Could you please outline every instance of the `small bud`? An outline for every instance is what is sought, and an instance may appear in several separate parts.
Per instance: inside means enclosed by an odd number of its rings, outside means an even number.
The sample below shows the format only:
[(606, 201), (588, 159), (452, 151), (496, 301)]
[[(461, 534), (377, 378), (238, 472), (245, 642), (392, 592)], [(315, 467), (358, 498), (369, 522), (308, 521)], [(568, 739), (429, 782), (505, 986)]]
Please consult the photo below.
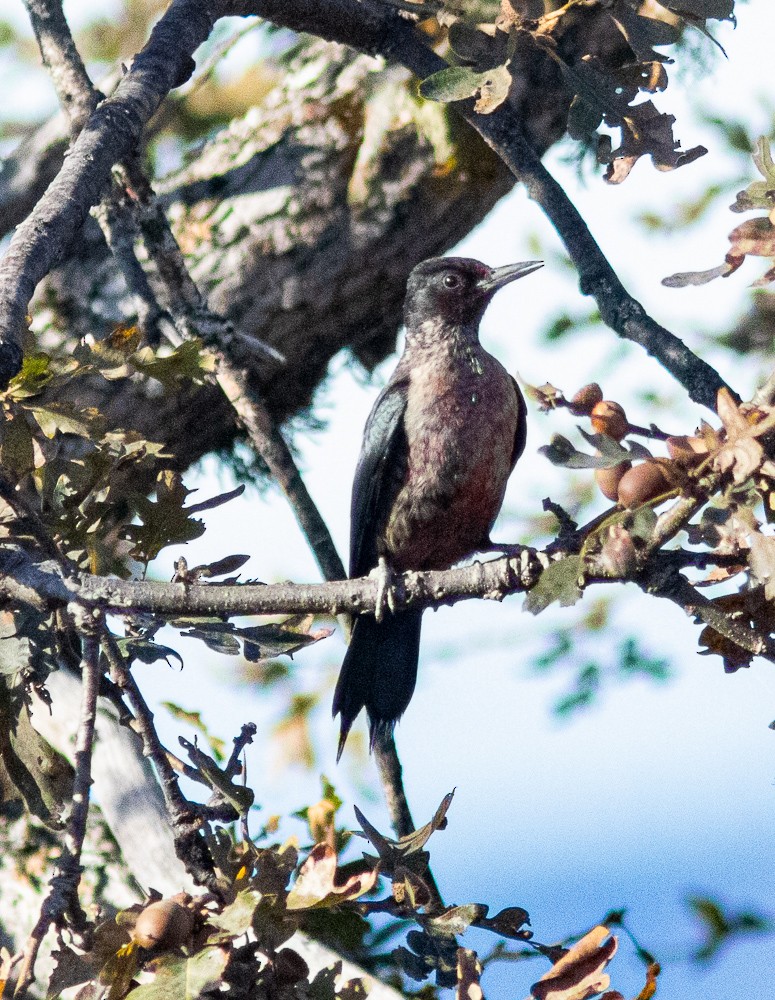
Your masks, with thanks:
[(603, 495), (608, 499), (614, 501), (618, 501), (618, 489), (620, 481), (626, 472), (632, 467), (631, 462), (625, 461), (613, 467), (609, 468), (599, 468), (595, 469), (594, 476), (598, 487)]
[(593, 382), (584, 386), (576, 392), (569, 403), (569, 408), (571, 413), (576, 416), (587, 416), (591, 414), (594, 407), (603, 400), (603, 395), (602, 390), (599, 384)]
[(632, 509), (670, 490), (671, 485), (664, 473), (660, 464), (652, 461), (645, 461), (630, 469), (621, 479), (618, 489), (618, 500), (623, 507)]
[(616, 401), (604, 400), (596, 403), (591, 412), (591, 421), (593, 428), (597, 433), (604, 434), (618, 441), (622, 439), (627, 432), (629, 425), (624, 409)]

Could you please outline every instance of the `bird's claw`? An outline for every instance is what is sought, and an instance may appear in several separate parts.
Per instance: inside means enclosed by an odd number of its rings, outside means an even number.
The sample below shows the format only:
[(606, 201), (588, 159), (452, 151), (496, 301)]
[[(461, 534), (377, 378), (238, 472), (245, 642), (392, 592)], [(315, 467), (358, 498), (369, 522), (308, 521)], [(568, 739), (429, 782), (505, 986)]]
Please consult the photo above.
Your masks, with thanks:
[(384, 556), (380, 556), (378, 564), (370, 575), (374, 576), (377, 581), (377, 592), (374, 616), (377, 622), (383, 622), (386, 610), (395, 613), (398, 607), (398, 583), (399, 579), (390, 566)]

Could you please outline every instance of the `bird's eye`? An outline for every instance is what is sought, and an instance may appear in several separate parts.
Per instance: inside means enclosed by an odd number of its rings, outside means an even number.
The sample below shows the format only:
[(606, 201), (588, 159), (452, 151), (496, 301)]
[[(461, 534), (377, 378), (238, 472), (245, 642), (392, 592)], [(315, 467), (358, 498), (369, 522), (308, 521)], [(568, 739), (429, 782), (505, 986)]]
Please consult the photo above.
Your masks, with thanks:
[(459, 287), (461, 280), (457, 274), (453, 273), (446, 273), (443, 278), (443, 283), (446, 288), (454, 288)]

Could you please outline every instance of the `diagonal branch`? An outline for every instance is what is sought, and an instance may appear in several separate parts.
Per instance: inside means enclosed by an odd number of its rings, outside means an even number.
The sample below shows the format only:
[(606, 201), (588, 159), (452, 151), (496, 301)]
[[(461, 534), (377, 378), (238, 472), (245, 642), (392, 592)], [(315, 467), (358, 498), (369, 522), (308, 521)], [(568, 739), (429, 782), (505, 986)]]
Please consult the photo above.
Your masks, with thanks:
[[(526, 188), (530, 198), (540, 206), (556, 230), (579, 274), (581, 292), (594, 298), (604, 321), (619, 335), (640, 345), (684, 387), (693, 400), (714, 410), (717, 393), (726, 384), (715, 369), (694, 354), (679, 338), (655, 321), (627, 291), (567, 194), (542, 164), (524, 136), (518, 115), (507, 101), (489, 115), (477, 114), (471, 100), (456, 102), (454, 108), (475, 129)], [(237, 5), (241, 13), (257, 14), (280, 26), (311, 32), (401, 64), (422, 79), (448, 66), (427, 44), (419, 33), (390, 7), (353, 0), (297, 0), (292, 6), (280, 0), (242, 0)]]
[[(157, 332), (162, 313), (134, 249), (135, 236), (142, 227), (148, 252), (155, 264), (169, 301), (170, 312), (178, 331), (187, 338), (199, 334), (214, 344), (218, 365), (216, 378), (254, 446), (287, 497), (326, 580), (342, 579), (346, 574), (327, 527), (305, 485), (289, 449), (266, 408), (238, 367), (234, 366), (227, 354), (235, 333), (223, 319), (211, 313), (189, 273), (183, 255), (154, 192), (137, 159), (129, 155), (122, 171), (135, 196), (132, 201), (114, 180), (113, 190), (104, 196), (97, 216), (106, 239), (138, 303), (138, 314), (147, 333)], [(24, 0), (46, 65), (50, 69), (61, 105), (68, 112), (75, 136), (100, 98), (83, 65), (62, 10), (61, 0)], [(249, 341), (256, 347), (262, 346), (253, 338)], [(143, 211), (139, 222), (133, 217)]]
[(167, 752), (159, 740), (153, 721), (153, 715), (141, 693), (113, 637), (106, 628), (101, 637), (102, 648), (108, 662), (112, 679), (125, 694), (136, 721), (136, 729), (142, 740), (144, 755), (150, 758), (156, 768), (173, 834), (176, 854), (196, 883), (210, 887), (214, 892), (219, 890), (210, 851), (200, 833), (201, 823), (199, 817), (179, 788), (178, 779)]
[(4, 386), (21, 367), (20, 335), (25, 326), (28, 305), (38, 283), (61, 258), (80, 229), (91, 207), (97, 203), (109, 184), (112, 165), (134, 153), (147, 124), (169, 91), (186, 81), (194, 67), (192, 53), (208, 37), (217, 18), (234, 11), (227, 1), (204, 4), (199, 0), (174, 0), (155, 26), (148, 42), (111, 96), (97, 106), (74, 142), (61, 170), (26, 221), (19, 226), (0, 265), (0, 387)]

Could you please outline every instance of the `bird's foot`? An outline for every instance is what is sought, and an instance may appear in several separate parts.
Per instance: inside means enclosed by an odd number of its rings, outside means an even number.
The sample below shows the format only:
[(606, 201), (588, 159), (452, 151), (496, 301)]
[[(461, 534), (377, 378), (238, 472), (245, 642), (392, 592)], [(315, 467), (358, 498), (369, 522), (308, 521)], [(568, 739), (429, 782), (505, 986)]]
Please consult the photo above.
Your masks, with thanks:
[(386, 610), (395, 613), (398, 607), (398, 595), (401, 584), (401, 577), (393, 571), (384, 556), (380, 556), (378, 565), (369, 575), (375, 577), (377, 581), (377, 595), (374, 616), (377, 622), (383, 622)]

